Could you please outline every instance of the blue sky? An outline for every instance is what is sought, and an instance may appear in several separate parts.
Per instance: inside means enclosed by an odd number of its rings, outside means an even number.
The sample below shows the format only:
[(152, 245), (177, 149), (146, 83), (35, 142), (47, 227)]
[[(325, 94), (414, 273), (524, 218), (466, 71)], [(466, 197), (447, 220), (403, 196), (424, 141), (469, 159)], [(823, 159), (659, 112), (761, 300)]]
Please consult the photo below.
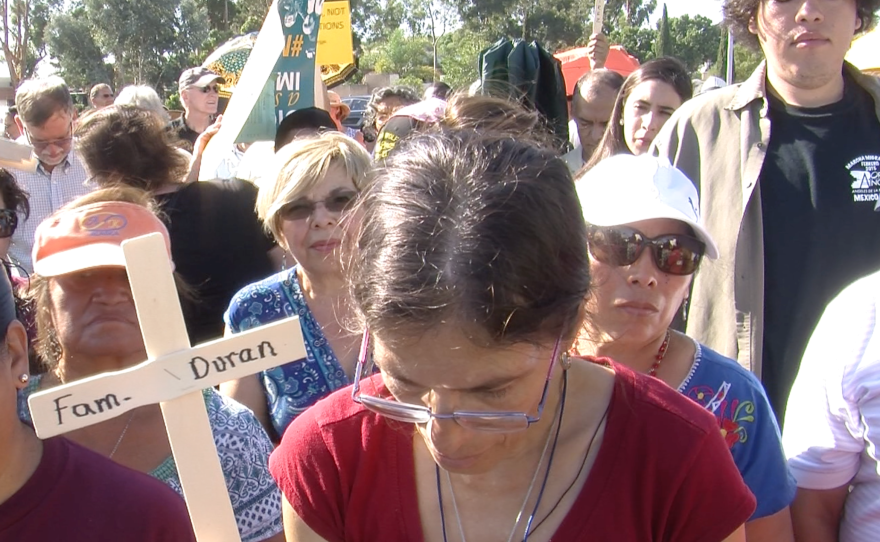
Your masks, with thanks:
[[(667, 7), (669, 17), (679, 17), (686, 14), (691, 15), (702, 15), (709, 18), (715, 22), (721, 22), (721, 0), (665, 0)], [(664, 0), (658, 0), (658, 6), (651, 21), (658, 19), (662, 13), (662, 7)]]

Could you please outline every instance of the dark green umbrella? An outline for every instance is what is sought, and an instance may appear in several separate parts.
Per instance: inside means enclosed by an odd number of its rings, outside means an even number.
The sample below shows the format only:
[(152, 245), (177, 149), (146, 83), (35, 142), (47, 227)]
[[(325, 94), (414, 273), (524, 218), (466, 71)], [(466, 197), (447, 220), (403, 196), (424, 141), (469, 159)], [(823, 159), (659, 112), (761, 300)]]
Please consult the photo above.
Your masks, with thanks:
[(504, 37), (481, 52), (479, 58), (479, 69), (482, 93), (495, 96), (506, 96), (518, 100), (528, 107), (535, 109), (544, 116), (550, 128), (557, 139), (561, 149), (567, 145), (568, 137), (568, 108), (561, 62), (544, 49), (537, 41), (527, 43), (519, 39), (512, 41)]

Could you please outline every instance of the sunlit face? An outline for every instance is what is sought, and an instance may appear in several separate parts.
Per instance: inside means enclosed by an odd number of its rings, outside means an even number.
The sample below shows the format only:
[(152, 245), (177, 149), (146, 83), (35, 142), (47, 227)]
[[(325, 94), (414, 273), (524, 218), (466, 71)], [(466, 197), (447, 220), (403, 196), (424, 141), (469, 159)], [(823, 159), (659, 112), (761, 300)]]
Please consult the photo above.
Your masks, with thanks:
[(107, 85), (100, 85), (95, 91), (95, 95), (92, 99), (92, 103), (97, 110), (108, 106), (114, 104), (114, 95), (112, 89)]
[(57, 335), (66, 359), (75, 360), (81, 357), (113, 356), (126, 357), (141, 352), (144, 348), (135, 308), (125, 268), (115, 267), (100, 267), (49, 278), (50, 313)]
[(37, 157), (44, 166), (53, 167), (63, 163), (72, 148), (73, 134), (73, 119), (69, 113), (59, 110), (50, 117), (40, 126), (23, 125), (25, 131)]
[(187, 88), (182, 91), (181, 96), (188, 112), (192, 112), (204, 115), (213, 115), (217, 113), (219, 101), (219, 83), (215, 80), (201, 87), (193, 86)]
[[(520, 344), (502, 347), (475, 344), (457, 325), (449, 324), (407, 340), (385, 341), (379, 336), (374, 337), (373, 357), (382, 374), (383, 383), (399, 402), (428, 406), (434, 413), (451, 413), (457, 411), (513, 411), (536, 415), (551, 361), (553, 345)], [(552, 422), (551, 410), (545, 409), (541, 420), (527, 429), (511, 433), (491, 433), (464, 428), (453, 420), (434, 420), (416, 427), (434, 461), (442, 468), (454, 473), (477, 474), (489, 471), (501, 461), (515, 457), (533, 442), (537, 435), (544, 435), (541, 428)], [(556, 383), (550, 383), (550, 390), (558, 390)], [(361, 392), (373, 394), (368, 385)], [(556, 366), (554, 373), (557, 379), (560, 372)]]
[(572, 114), (576, 124), (579, 138), (582, 148), (582, 156), (585, 162), (590, 158), (599, 144), (602, 138), (612, 114), (617, 92), (603, 85), (595, 85), (594, 87), (574, 96), (572, 107)]
[(861, 23), (857, 16), (855, 0), (763, 0), (759, 6), (757, 15), (749, 25), (750, 31), (757, 36), (770, 70), (785, 84), (801, 89), (812, 89), (819, 88), (840, 76), (844, 58)]
[(633, 88), (623, 107), (623, 132), (625, 143), (633, 154), (638, 155), (646, 153), (658, 132), (676, 109), (681, 106), (682, 100), (673, 87), (667, 83), (657, 80), (649, 80), (641, 83)]
[(286, 219), (282, 210), (282, 220), (281, 227), (285, 243), (298, 264), (308, 273), (327, 273), (338, 274), (340, 270), (340, 251), (342, 240), (343, 229), (339, 227), (345, 212), (335, 212), (327, 208), (327, 201), (336, 198), (357, 198), (357, 191), (355, 185), (342, 166), (334, 164), (327, 171), (325, 178), (309, 192), (287, 203), (286, 206), (306, 205), (315, 204), (314, 209), (308, 217), (296, 219)]
[(18, 139), (22, 134), (22, 133), (18, 126), (15, 122), (15, 115), (10, 112), (6, 114), (4, 121), (4, 135), (7, 139), (14, 140)]
[[(692, 277), (671, 275), (661, 272), (655, 264), (649, 250), (645, 249), (633, 265), (619, 267), (599, 262), (590, 254), (593, 290), (588, 300), (587, 309), (591, 324), (609, 340), (639, 346), (659, 336), (668, 328), (687, 295)], [(692, 234), (684, 222), (668, 219), (651, 219), (625, 225), (640, 231), (649, 238), (665, 235)]]

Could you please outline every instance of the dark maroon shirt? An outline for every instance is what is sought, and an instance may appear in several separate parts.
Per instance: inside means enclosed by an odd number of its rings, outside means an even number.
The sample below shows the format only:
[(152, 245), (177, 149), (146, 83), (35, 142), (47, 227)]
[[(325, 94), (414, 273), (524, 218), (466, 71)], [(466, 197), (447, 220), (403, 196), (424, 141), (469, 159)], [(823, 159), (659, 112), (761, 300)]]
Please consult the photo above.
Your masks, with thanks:
[(61, 437), (44, 440), (43, 455), (36, 471), (20, 490), (0, 505), (0, 542), (196, 542), (183, 499), (160, 481), (125, 467)]

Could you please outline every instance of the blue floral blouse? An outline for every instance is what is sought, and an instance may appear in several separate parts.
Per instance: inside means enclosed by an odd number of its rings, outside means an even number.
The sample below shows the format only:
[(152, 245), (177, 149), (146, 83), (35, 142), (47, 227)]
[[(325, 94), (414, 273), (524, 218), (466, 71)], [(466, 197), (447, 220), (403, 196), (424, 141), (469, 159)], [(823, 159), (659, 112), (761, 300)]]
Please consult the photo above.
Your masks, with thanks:
[(224, 317), (227, 326), (234, 334), (293, 316), (299, 317), (307, 354), (306, 358), (291, 360), (285, 364), (260, 373), (260, 380), (266, 395), (271, 421), (278, 436), (282, 436), (288, 425), (302, 412), (321, 398), (351, 383), (350, 382), (306, 302), (297, 278), (296, 266), (243, 288), (234, 296)]
[[(202, 390), (214, 439), (242, 542), (259, 542), (282, 532), (281, 509), (281, 494), (268, 469), (268, 459), (274, 447), (260, 424), (249, 409), (209, 388)], [(183, 491), (173, 456), (169, 456), (162, 464), (149, 474), (163, 482), (183, 497)], [(40, 376), (36, 374), (18, 395), (18, 416), (24, 422), (33, 425), (26, 399), (39, 388)]]
[(757, 507), (751, 520), (773, 515), (791, 504), (795, 496), (796, 484), (788, 466), (776, 420), (760, 381), (751, 373), (732, 360), (696, 342), (696, 351), (694, 363), (689, 374), (678, 391), (715, 415), (722, 435), (729, 447), (734, 460), (745, 482), (757, 500)]

